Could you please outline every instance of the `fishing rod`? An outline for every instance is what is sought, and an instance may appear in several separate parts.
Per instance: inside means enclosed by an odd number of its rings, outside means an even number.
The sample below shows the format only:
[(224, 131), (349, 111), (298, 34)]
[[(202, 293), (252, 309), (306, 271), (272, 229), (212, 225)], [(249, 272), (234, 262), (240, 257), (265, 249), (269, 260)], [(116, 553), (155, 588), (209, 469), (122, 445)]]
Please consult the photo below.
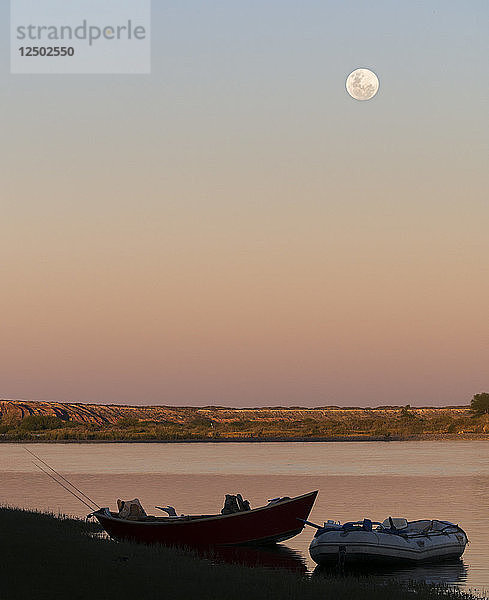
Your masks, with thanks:
[[(47, 467), (59, 477), (73, 488), (82, 496), (100, 510), (100, 506), (83, 492), (54, 469), (42, 459), (36, 455), (31, 451), (24, 447), (23, 448), (24, 450), (33, 456), (39, 461)], [(54, 477), (53, 480), (57, 481)], [(45, 473), (44, 469), (42, 469)], [(32, 463), (35, 464), (37, 463)]]
[(56, 483), (62, 487), (66, 490), (81, 502), (91, 510), (94, 511), (93, 506), (91, 506), (81, 498), (75, 494), (75, 493), (62, 483), (59, 481), (47, 471), (44, 469), (39, 465), (33, 461), (32, 461), (34, 465), (56, 482)]

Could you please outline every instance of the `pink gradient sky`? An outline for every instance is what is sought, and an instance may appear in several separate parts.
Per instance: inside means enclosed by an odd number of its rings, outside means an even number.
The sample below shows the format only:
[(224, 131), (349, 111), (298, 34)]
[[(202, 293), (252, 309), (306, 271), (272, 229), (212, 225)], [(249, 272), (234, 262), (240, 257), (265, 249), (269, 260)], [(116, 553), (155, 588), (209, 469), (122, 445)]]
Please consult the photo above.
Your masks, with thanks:
[[(346, 3), (346, 8), (311, 1), (298, 20), (297, 6), (286, 1), (278, 15), (266, 10), (256, 22), (257, 4), (239, 5), (242, 28), (233, 36), (235, 11), (211, 3), (203, 22), (190, 20), (192, 2), (185, 7), (153, 11), (153, 72), (151, 76), (47, 77), (9, 76), (2, 65), (2, 219), (0, 223), (0, 397), (109, 403), (252, 406), (279, 405), (443, 405), (468, 403), (473, 394), (489, 388), (489, 256), (488, 225), (489, 90), (479, 75), (489, 67), (489, 39), (480, 24), (488, 15), (487, 4), (476, 2), (461, 10), (438, 3), (403, 8), (402, 20), (394, 9), (375, 1), (367, 14), (360, 2)], [(357, 103), (346, 95), (343, 80), (359, 64), (376, 69), (382, 89), (372, 102)], [(351, 20), (357, 10), (363, 21)]]

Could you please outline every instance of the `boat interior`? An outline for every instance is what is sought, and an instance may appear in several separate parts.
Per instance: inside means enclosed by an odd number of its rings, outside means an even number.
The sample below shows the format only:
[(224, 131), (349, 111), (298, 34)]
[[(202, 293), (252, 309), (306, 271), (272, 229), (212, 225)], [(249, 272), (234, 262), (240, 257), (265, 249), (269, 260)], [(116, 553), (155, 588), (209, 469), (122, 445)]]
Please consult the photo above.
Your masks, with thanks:
[[(118, 513), (105, 508), (105, 514), (111, 517), (129, 521), (173, 523), (181, 521), (188, 521), (215, 518), (245, 512), (252, 510), (248, 500), (244, 500), (240, 493), (235, 495), (226, 494), (224, 504), (220, 514), (178, 515), (174, 507), (170, 506), (163, 507), (159, 506), (154, 507), (166, 513), (166, 516), (160, 516), (148, 515), (142, 506), (138, 498), (126, 501), (117, 499)], [(270, 499), (266, 506), (271, 506), (291, 498), (287, 496)]]
[(327, 531), (341, 530), (346, 531), (372, 531), (396, 534), (408, 537), (424, 536), (429, 535), (437, 535), (447, 533), (453, 533), (461, 530), (458, 525), (452, 523), (447, 521), (425, 519), (421, 520), (409, 521), (404, 518), (396, 518), (388, 517), (382, 522), (377, 522), (366, 519), (362, 521), (352, 522), (347, 522), (342, 525), (338, 522), (331, 521), (325, 522), (323, 528), (318, 529), (315, 537)]
[(119, 512), (107, 511), (109, 516), (123, 520), (135, 521), (142, 522), (164, 522), (173, 523), (179, 521), (188, 521), (208, 518), (212, 518), (222, 516), (218, 514), (198, 515), (157, 516), (153, 515), (125, 516), (121, 516)]

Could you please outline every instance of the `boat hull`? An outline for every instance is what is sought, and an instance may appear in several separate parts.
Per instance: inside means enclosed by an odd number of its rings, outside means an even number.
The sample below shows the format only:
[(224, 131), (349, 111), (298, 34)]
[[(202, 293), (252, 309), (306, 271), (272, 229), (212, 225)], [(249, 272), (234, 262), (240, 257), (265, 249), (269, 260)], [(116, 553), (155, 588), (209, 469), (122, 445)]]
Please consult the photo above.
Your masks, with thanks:
[(293, 537), (301, 532), (312, 508), (317, 495), (317, 490), (310, 493), (274, 504), (244, 512), (235, 513), (227, 515), (215, 515), (198, 517), (162, 518), (155, 518), (148, 520), (131, 521), (118, 518), (116, 513), (111, 513), (105, 508), (93, 513), (106, 532), (113, 538), (119, 540), (127, 540), (150, 544), (197, 546), (256, 544), (270, 544), (282, 541)]
[(449, 533), (445, 535), (423, 536), (410, 539), (401, 536), (378, 532), (353, 531), (349, 532), (329, 531), (314, 538), (310, 546), (310, 555), (315, 562), (321, 565), (339, 563), (343, 564), (388, 563), (411, 563), (418, 564), (426, 562), (434, 562), (460, 558), (464, 552), (467, 541), (465, 534), (461, 533)]

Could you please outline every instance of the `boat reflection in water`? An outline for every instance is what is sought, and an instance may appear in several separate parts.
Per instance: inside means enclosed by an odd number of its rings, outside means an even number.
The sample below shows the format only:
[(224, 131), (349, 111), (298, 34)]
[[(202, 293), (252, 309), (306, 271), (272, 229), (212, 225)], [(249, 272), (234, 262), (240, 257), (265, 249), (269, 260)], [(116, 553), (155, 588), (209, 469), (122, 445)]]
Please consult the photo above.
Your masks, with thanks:
[[(308, 574), (308, 569), (304, 556), (299, 552), (281, 544), (274, 544), (267, 546), (231, 546), (209, 547), (193, 547), (188, 549), (203, 559), (211, 561), (213, 563), (223, 563), (241, 565), (254, 568), (277, 569), (283, 569), (303, 575)], [(110, 536), (100, 527), (100, 531), (90, 531), (89, 536), (97, 539), (110, 540)]]
[(313, 573), (313, 577), (333, 577), (350, 576), (363, 577), (367, 576), (373, 580), (382, 581), (390, 580), (394, 579), (398, 581), (407, 583), (411, 581), (456, 586), (465, 584), (467, 579), (467, 568), (462, 559), (453, 559), (445, 562), (429, 563), (424, 563), (421, 565), (410, 565), (405, 567), (393, 566), (347, 566), (340, 570), (331, 566), (317, 566)]
[(283, 569), (304, 575), (307, 575), (307, 566), (304, 558), (300, 553), (281, 544), (276, 544), (262, 547), (252, 546), (226, 546), (201, 549), (191, 549), (199, 554), (198, 555), (215, 563), (224, 563), (241, 565), (254, 568), (277, 569)]

